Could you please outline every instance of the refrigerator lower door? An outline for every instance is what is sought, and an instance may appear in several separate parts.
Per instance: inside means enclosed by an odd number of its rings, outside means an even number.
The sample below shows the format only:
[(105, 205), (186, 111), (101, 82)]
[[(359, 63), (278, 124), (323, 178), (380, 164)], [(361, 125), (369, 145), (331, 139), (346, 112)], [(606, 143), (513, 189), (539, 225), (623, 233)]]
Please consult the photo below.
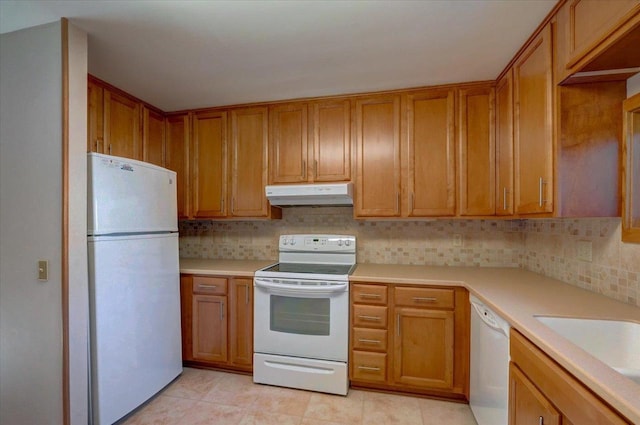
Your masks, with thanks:
[(178, 251), (178, 233), (108, 237), (92, 237), (88, 239), (90, 283), (92, 385), (92, 405), (94, 424), (105, 425), (114, 423), (153, 396), (182, 372)]

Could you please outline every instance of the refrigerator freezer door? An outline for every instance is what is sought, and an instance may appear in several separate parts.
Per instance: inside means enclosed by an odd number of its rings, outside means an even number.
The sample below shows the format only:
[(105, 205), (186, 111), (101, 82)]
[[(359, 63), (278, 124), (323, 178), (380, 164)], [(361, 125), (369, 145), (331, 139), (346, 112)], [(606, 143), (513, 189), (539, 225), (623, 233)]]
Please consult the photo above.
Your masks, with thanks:
[(94, 153), (88, 153), (88, 235), (102, 235), (124, 233), (144, 233), (160, 231), (177, 231), (177, 210), (176, 173), (158, 166), (135, 160)]
[(163, 234), (89, 238), (90, 303), (91, 307), (92, 397), (94, 424), (99, 425), (111, 424), (124, 416), (154, 395), (182, 372), (178, 251), (178, 233)]

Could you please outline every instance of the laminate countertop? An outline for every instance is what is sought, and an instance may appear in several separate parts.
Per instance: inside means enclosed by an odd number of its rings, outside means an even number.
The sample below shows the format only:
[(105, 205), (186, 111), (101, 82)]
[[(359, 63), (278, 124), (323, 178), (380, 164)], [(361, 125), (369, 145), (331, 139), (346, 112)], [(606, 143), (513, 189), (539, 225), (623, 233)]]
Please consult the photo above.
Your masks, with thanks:
[(278, 261), (260, 260), (223, 260), (211, 259), (189, 258), (180, 258), (180, 273), (206, 275), (218, 275), (244, 277), (253, 277), (255, 272), (260, 269), (277, 262)]
[[(640, 424), (640, 385), (623, 376), (538, 321), (535, 316), (573, 317), (640, 322), (640, 308), (576, 287), (548, 277), (518, 268), (450, 267), (399, 265), (358, 264), (350, 279), (351, 283), (366, 282), (445, 286), (463, 286), (508, 322), (604, 400), (634, 423)], [(181, 273), (244, 276), (252, 276), (253, 272), (275, 262), (265, 261), (180, 259)]]

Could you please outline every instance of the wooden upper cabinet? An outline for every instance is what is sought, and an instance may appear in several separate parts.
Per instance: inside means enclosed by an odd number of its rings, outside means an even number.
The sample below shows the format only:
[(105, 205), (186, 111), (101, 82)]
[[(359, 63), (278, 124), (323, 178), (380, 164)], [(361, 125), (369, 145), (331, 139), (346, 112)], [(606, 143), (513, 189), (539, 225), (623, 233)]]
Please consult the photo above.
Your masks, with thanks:
[(385, 95), (356, 100), (356, 168), (357, 172), (356, 197), (354, 211), (355, 217), (396, 217), (400, 215), (400, 95)]
[(312, 136), (313, 149), (308, 161), (311, 172), (310, 180), (320, 182), (351, 181), (351, 108), (349, 100), (341, 100), (337, 101), (325, 101), (310, 103), (310, 112), (312, 116)]
[(292, 103), (294, 104), (276, 105), (269, 107), (270, 169), (270, 183), (291, 183), (306, 182), (308, 173), (307, 153), (308, 125), (308, 108), (306, 103)]
[(191, 215), (195, 218), (213, 218), (226, 216), (227, 182), (227, 112), (202, 112), (194, 113), (192, 117), (191, 162), (191, 196), (192, 206)]
[(87, 125), (88, 135), (88, 151), (93, 152), (104, 153), (104, 89), (90, 78), (88, 80), (88, 113), (87, 117), (88, 121)]
[(136, 101), (105, 88), (104, 93), (104, 152), (108, 154), (128, 158), (142, 160), (141, 127), (140, 128), (141, 113), (140, 104)]
[(143, 161), (151, 163), (160, 166), (164, 166), (164, 154), (165, 130), (164, 115), (143, 105)]
[(553, 161), (554, 151), (552, 120), (553, 112), (552, 48), (551, 39), (551, 25), (547, 25), (513, 64), (515, 118), (514, 123), (515, 190), (515, 211), (519, 214), (553, 213)]
[(189, 179), (189, 126), (190, 118), (188, 113), (180, 113), (182, 114), (169, 115), (166, 120), (165, 167), (177, 173), (177, 203), (178, 219), (189, 219), (189, 192), (190, 188)]
[(495, 91), (492, 85), (480, 87), (463, 88), (459, 90), (459, 135), (458, 139), (459, 147), (459, 181), (460, 215), (494, 215), (496, 211), (495, 204), (495, 111)]
[(270, 153), (269, 157), (270, 183), (276, 184), (285, 183), (349, 181), (351, 177), (351, 171), (350, 104), (349, 100), (340, 100), (336, 101), (320, 101), (312, 103), (295, 103), (270, 106), (269, 111), (269, 135)]
[(268, 177), (267, 172), (268, 132), (268, 112), (266, 107), (232, 109), (231, 113), (231, 196), (230, 215), (236, 217), (269, 217), (269, 210), (265, 192)]
[(408, 148), (407, 157), (408, 164), (407, 171), (407, 215), (411, 217), (430, 216), (455, 216), (456, 177), (455, 172), (455, 89), (445, 90), (431, 90), (423, 93), (407, 95), (407, 103)]
[(566, 31), (560, 38), (567, 43), (565, 67), (573, 71), (593, 71), (630, 68), (640, 66), (640, 51), (637, 47), (640, 42), (640, 0), (569, 0), (558, 16), (561, 31)]
[(513, 87), (512, 70), (509, 70), (498, 82), (496, 86), (496, 114), (495, 118), (496, 126), (496, 215), (500, 216), (513, 215)]

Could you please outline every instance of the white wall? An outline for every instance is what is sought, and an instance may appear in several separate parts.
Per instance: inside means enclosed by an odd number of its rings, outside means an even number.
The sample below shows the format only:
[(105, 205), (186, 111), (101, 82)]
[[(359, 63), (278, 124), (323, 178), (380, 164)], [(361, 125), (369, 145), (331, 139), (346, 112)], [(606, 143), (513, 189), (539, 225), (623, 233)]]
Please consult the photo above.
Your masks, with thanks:
[[(0, 424), (59, 424), (63, 423), (62, 374), (62, 217), (63, 187), (62, 177), (63, 157), (62, 122), (62, 24), (59, 22), (2, 35), (0, 39), (0, 253)], [(68, 30), (68, 79), (69, 87), (68, 110), (69, 128), (68, 151), (68, 251), (69, 379), (70, 417), (72, 425), (88, 423), (88, 360), (87, 356), (88, 296), (86, 229), (87, 34), (69, 23)], [(49, 282), (38, 282), (36, 278), (36, 259), (49, 259), (50, 273)]]
[(87, 34), (70, 23), (68, 27), (69, 113), (68, 171), (69, 178), (68, 183), (69, 194), (68, 201), (69, 214), (68, 241), (69, 283), (69, 373), (70, 395), (70, 417), (72, 425), (86, 425), (88, 421), (88, 359), (87, 355), (89, 318), (88, 298), (87, 243), (86, 237), (87, 229), (87, 162), (86, 158), (87, 120)]
[(640, 93), (640, 73), (639, 73), (627, 80), (627, 97), (631, 97), (633, 95), (637, 93)]
[[(61, 24), (57, 23), (0, 35), (0, 157), (0, 423), (8, 425), (21, 424), (62, 424), (62, 314), (61, 297), (62, 169)], [(49, 279), (46, 283), (37, 281), (37, 263), (39, 259), (49, 260)]]

